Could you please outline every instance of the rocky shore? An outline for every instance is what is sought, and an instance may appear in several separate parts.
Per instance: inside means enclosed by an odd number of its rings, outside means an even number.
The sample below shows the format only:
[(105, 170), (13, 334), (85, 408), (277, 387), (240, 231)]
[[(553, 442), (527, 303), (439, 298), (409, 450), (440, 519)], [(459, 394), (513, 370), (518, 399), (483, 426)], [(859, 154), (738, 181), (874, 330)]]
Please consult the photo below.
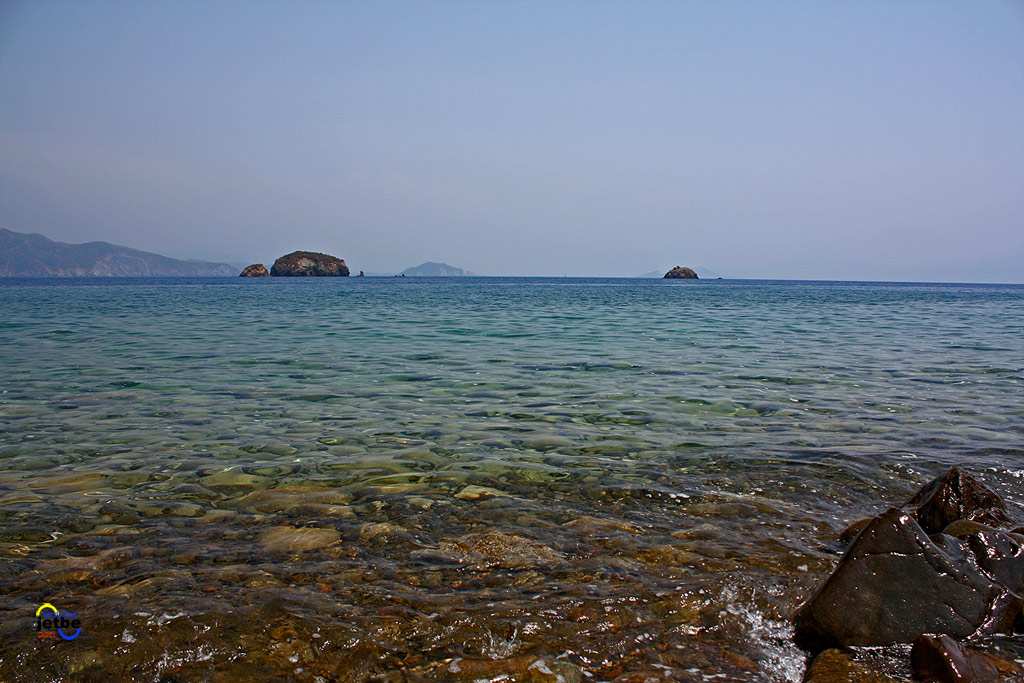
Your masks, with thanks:
[(793, 616), (796, 643), (815, 656), (804, 680), (809, 683), (898, 680), (857, 660), (864, 647), (910, 646), (910, 668), (916, 680), (946, 683), (976, 681), (1024, 681), (1024, 671), (1017, 663), (974, 647), (987, 637), (1024, 632), (1024, 528), (1014, 525), (1003, 499), (972, 475), (956, 467), (925, 486), (907, 502), (876, 517), (856, 522), (839, 537), (850, 544), (833, 572)]

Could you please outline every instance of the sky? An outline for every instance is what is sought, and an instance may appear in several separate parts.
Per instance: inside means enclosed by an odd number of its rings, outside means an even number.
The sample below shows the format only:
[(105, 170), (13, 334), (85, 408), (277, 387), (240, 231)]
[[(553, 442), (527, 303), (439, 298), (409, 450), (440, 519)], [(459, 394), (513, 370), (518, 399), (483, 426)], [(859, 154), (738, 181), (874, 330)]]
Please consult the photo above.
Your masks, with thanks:
[(456, 1), (0, 0), (0, 227), (68, 242), (102, 240), (172, 256), (238, 263), (267, 262), (293, 250), (323, 251), (344, 258), (354, 271), (395, 272), (424, 261), (440, 261), (484, 275), (631, 276), (681, 265), (733, 277), (1024, 282), (1024, 4), (1021, 0), (689, 1), (516, 0)]

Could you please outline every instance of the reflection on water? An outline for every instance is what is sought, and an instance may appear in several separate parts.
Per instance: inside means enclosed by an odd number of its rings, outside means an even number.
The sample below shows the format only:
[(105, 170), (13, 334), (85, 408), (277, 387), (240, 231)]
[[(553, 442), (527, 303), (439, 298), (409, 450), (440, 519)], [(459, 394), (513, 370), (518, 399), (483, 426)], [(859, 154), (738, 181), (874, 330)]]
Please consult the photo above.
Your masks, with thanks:
[[(35, 670), (54, 680), (252, 680), (353, 681), (795, 681), (803, 675), (803, 655), (792, 645), (786, 616), (836, 562), (835, 536), (847, 523), (893, 504), (950, 463), (966, 464), (1019, 508), (1023, 473), (1024, 287), (804, 283), (364, 278), (341, 281), (19, 281), (0, 286), (6, 324), (0, 331), (0, 592), (0, 680)], [(35, 638), (33, 612), (45, 601), (80, 614), (84, 632), (72, 643)]]

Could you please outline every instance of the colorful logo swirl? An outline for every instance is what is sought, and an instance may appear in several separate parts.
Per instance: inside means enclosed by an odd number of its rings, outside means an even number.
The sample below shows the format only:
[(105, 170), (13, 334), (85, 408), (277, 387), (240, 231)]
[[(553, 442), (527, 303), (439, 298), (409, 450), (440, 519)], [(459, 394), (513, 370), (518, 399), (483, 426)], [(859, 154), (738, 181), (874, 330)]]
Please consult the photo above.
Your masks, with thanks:
[[(67, 615), (63, 615), (50, 603), (44, 603), (36, 610), (36, 615), (37, 619), (41, 617), (46, 619), (49, 615), (42, 613), (46, 610), (49, 610), (54, 618), (59, 619), (63, 616), (66, 617)], [(62, 628), (58, 627), (57, 632), (62, 638), (69, 641), (75, 639), (81, 632), (81, 627), (77, 627), (77, 630), (70, 636), (65, 634)], [(80, 620), (76, 619), (71, 624), (76, 627)]]

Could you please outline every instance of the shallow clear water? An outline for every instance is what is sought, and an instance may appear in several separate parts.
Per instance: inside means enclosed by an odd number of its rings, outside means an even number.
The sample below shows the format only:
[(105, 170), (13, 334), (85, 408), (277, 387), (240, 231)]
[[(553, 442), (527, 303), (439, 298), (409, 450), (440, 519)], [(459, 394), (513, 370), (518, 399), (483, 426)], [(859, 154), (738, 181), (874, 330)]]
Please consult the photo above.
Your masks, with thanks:
[[(282, 680), (792, 681), (803, 675), (803, 655), (791, 643), (786, 617), (836, 563), (835, 535), (850, 522), (896, 504), (952, 463), (966, 465), (1020, 510), (1024, 494), (1024, 286), (650, 280), (350, 278), (346, 279), (0, 280), (0, 623), (0, 680), (33, 670), (50, 680), (203, 680), (283, 676)], [(34, 612), (45, 601), (82, 616), (83, 633), (72, 642), (37, 639)]]

